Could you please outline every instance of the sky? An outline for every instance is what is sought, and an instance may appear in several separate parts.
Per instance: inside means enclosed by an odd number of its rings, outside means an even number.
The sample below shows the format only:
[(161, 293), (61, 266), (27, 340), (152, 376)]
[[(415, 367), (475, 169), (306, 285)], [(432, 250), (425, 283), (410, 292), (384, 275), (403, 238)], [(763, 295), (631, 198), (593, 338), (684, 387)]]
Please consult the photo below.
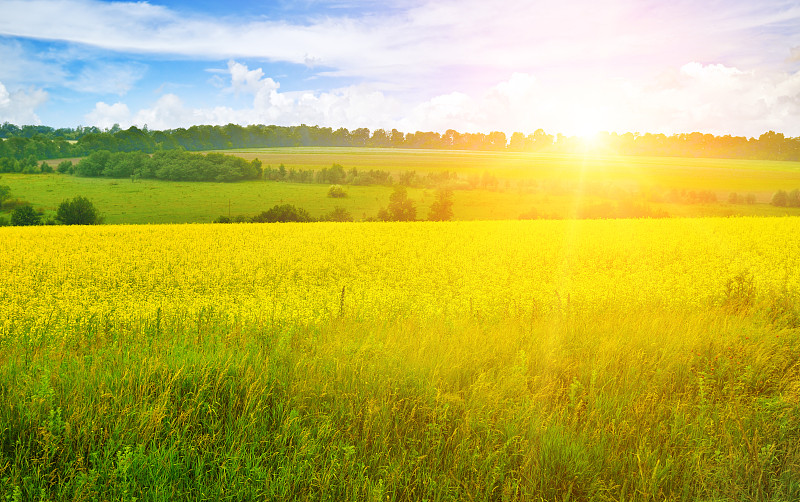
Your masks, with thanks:
[(531, 133), (540, 128), (551, 134), (590, 135), (598, 131), (677, 134), (692, 132), (754, 137), (770, 130), (800, 137), (800, 0), (508, 0), (500, 3), (483, 0), (282, 0), (270, 1), (154, 0), (137, 2), (92, 0), (0, 0), (0, 122), (58, 127), (132, 125), (166, 129), (202, 124), (264, 124), (430, 131)]

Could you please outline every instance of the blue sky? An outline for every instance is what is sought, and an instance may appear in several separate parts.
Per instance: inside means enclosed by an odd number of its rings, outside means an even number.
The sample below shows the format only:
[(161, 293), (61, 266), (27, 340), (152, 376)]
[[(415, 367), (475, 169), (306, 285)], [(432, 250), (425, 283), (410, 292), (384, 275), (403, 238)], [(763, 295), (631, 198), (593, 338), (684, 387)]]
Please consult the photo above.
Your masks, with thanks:
[(770, 129), (800, 137), (800, 2), (781, 0), (670, 0), (574, 0), (570, 1), (510, 0), (500, 4), (483, 0), (395, 0), (368, 2), (359, 0), (255, 1), (179, 1), (119, 2), (95, 0), (0, 0), (0, 122), (41, 123), (57, 127), (84, 125), (148, 125), (152, 130), (199, 124), (254, 123), (429, 130), (532, 132), (540, 127), (551, 133), (590, 134), (596, 130), (665, 133), (693, 132), (755, 136)]

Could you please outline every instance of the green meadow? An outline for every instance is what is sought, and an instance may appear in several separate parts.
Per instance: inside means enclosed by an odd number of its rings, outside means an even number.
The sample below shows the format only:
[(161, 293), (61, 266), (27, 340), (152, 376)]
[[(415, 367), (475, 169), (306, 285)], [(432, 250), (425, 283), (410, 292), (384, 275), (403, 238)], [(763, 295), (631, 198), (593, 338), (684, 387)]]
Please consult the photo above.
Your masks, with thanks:
[[(276, 148), (224, 151), (248, 159), (260, 158), (264, 167), (317, 171), (337, 163), (347, 169), (391, 171), (396, 177), (405, 171), (415, 171), (420, 177), (430, 173), (455, 172), (466, 189), (456, 189), (454, 197), (454, 218), (460, 220), (483, 220), (516, 219), (532, 213), (540, 217), (570, 218), (583, 207), (618, 203), (620, 199), (630, 199), (671, 216), (775, 216), (800, 214), (797, 208), (777, 208), (768, 204), (775, 191), (800, 188), (800, 165), (791, 162), (607, 156), (597, 155), (564, 155), (521, 153), (355, 148)], [(0, 183), (11, 187), (12, 197), (25, 200), (47, 213), (54, 211), (61, 201), (79, 195), (89, 198), (99, 209), (107, 222), (132, 224), (210, 222), (220, 216), (253, 215), (279, 204), (291, 204), (305, 209), (314, 217), (320, 217), (338, 206), (348, 210), (356, 221), (374, 217), (379, 209), (387, 205), (392, 188), (383, 186), (347, 186), (348, 197), (341, 199), (326, 198), (327, 185), (264, 181), (225, 183), (89, 178), (60, 175), (27, 175), (7, 174), (0, 178)], [(424, 219), (435, 196), (434, 189), (410, 188), (409, 196), (417, 206), (417, 218)], [(668, 199), (671, 192), (707, 191), (714, 194), (717, 202), (689, 204)], [(490, 189), (466, 186), (486, 175), (495, 177), (498, 183)], [(754, 196), (756, 204), (728, 204), (730, 193)]]

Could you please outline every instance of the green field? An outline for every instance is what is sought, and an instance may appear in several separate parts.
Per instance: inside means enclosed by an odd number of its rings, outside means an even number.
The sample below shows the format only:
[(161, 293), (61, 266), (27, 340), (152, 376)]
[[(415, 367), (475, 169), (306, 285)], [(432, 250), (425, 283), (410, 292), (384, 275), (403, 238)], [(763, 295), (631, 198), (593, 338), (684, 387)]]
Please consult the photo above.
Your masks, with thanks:
[[(426, 150), (333, 148), (280, 148), (224, 152), (249, 158), (259, 158), (265, 166), (320, 170), (336, 163), (361, 170), (379, 169), (398, 174), (411, 169), (420, 174), (448, 171), (458, 173), (462, 183), (489, 173), (498, 179), (497, 189), (455, 190), (453, 214), (457, 220), (516, 219), (533, 210), (546, 217), (570, 218), (582, 206), (618, 202), (620, 193), (635, 199), (647, 193), (666, 194), (670, 189), (714, 192), (719, 202), (707, 204), (672, 203), (663, 198), (642, 202), (652, 209), (664, 211), (670, 216), (772, 216), (800, 214), (798, 208), (776, 208), (768, 204), (775, 191), (800, 188), (800, 164), (788, 162), (669, 158), (580, 156), (541, 154)], [(379, 209), (387, 205), (391, 188), (382, 186), (349, 186), (347, 199), (326, 198), (327, 185), (260, 181), (231, 183), (188, 182), (94, 178), (84, 178), (62, 175), (25, 175), (7, 174), (0, 178), (0, 184), (11, 186), (12, 196), (29, 201), (36, 208), (50, 213), (65, 199), (81, 195), (93, 201), (108, 222), (131, 224), (209, 222), (222, 215), (254, 215), (277, 204), (291, 204), (305, 209), (318, 218), (339, 206), (348, 210), (357, 221), (375, 216)], [(434, 190), (411, 189), (408, 194), (417, 206), (417, 217), (424, 220), (435, 195)], [(727, 204), (730, 192), (755, 195), (758, 205)]]
[(264, 149), (226, 150), (221, 152), (249, 159), (258, 158), (265, 165), (276, 167), (283, 162), (287, 168), (320, 169), (337, 162), (346, 168), (379, 169), (397, 172), (411, 169), (421, 173), (451, 171), (464, 176), (479, 175), (489, 172), (502, 179), (513, 180), (537, 180), (567, 182), (596, 182), (620, 184), (624, 186), (651, 187), (718, 191), (722, 192), (746, 191), (764, 194), (800, 185), (800, 163), (792, 162), (660, 157), (551, 154), (506, 152), (428, 150), (359, 148), (271, 148)]

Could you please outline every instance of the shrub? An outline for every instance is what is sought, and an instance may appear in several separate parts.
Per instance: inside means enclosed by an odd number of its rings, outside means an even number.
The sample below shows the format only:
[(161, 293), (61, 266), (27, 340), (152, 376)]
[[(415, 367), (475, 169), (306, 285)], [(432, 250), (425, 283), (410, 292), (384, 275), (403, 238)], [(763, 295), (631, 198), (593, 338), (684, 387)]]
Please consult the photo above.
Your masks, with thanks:
[(270, 209), (259, 214), (252, 218), (252, 222), (261, 223), (288, 222), (309, 222), (314, 220), (306, 210), (288, 204), (277, 205)]
[(74, 171), (74, 167), (72, 162), (68, 160), (64, 160), (58, 164), (56, 169), (58, 173), (65, 174), (70, 174)]
[(11, 224), (15, 226), (30, 226), (39, 225), (41, 222), (41, 214), (35, 211), (31, 205), (25, 205), (16, 208), (11, 214)]
[(341, 185), (333, 185), (328, 189), (327, 197), (332, 198), (345, 198), (349, 196), (345, 191)]
[(327, 214), (322, 217), (322, 221), (343, 222), (349, 222), (354, 220), (350, 212), (343, 208), (336, 206), (334, 210)]
[(800, 190), (795, 189), (787, 194), (787, 207), (800, 207)]
[(74, 199), (63, 201), (58, 207), (56, 215), (57, 220), (66, 225), (92, 225), (101, 223), (100, 214), (91, 201), (84, 197), (77, 195)]
[(783, 190), (779, 190), (779, 191), (775, 193), (772, 199), (771, 204), (778, 207), (786, 207), (788, 200), (788, 196), (787, 192)]

